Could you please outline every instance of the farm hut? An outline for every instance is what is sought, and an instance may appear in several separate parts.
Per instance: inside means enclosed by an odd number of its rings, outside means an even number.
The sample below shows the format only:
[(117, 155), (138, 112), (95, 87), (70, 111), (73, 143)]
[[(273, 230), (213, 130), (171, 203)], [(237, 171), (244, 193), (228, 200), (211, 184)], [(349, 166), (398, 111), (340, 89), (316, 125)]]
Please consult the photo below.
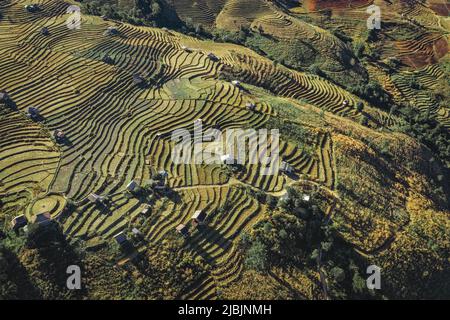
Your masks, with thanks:
[(39, 112), (40, 113), (38, 108), (33, 107), (29, 107), (28, 110), (28, 114), (32, 116), (39, 116)]
[(348, 106), (349, 105), (349, 101), (348, 100), (344, 100), (342, 104), (344, 106)]
[(16, 230), (23, 227), (27, 225), (27, 219), (24, 214), (17, 216), (13, 218), (11, 222), (12, 228), (14, 230)]
[(181, 48), (183, 50), (186, 52), (192, 52), (192, 49), (184, 45), (182, 45)]
[(249, 103), (251, 102), (247, 103), (246, 104), (246, 109), (252, 111), (254, 111), (256, 109), (256, 105), (253, 103)]
[(35, 215), (31, 218), (31, 223), (36, 223), (41, 225), (45, 225), (49, 223), (51, 220), (51, 215), (49, 212), (46, 212), (42, 213)]
[(142, 77), (140, 73), (134, 73), (132, 78), (134, 83), (137, 85), (141, 85), (145, 83), (145, 79)]
[(125, 232), (123, 231), (113, 236), (114, 240), (120, 245), (122, 245), (127, 242), (127, 238)]
[(104, 35), (108, 36), (112, 36), (120, 34), (119, 33), (119, 32), (115, 27), (111, 26), (109, 26), (104, 33)]
[(0, 94), (0, 102), (5, 102), (10, 100), (10, 98), (7, 92), (5, 91), (1, 91)]
[(234, 163), (234, 159), (228, 154), (225, 154), (220, 157), (221, 162), (225, 164), (230, 164)]
[(29, 5), (25, 5), (25, 9), (29, 12), (31, 13), (39, 11), (40, 8), (39, 7), (37, 4), (27, 4)]
[(166, 181), (168, 177), (168, 172), (165, 170), (161, 170), (159, 171), (158, 172), (158, 176), (161, 178), (158, 180), (162, 181)]
[(196, 210), (192, 216), (192, 221), (197, 224), (199, 225), (203, 225), (205, 222), (207, 216), (205, 212), (202, 210)]
[(311, 198), (310, 195), (304, 194), (302, 196), (302, 200), (306, 202), (309, 202)]
[(162, 170), (158, 172), (158, 174), (159, 178), (157, 182), (156, 181), (155, 189), (160, 189), (158, 190), (166, 189), (167, 185), (168, 174), (167, 171), (163, 170)]
[(161, 177), (166, 178), (168, 177), (168, 172), (165, 170), (160, 170), (158, 173)]
[(43, 27), (40, 32), (42, 35), (47, 36), (50, 34), (48, 27)]
[(233, 86), (240, 87), (241, 87), (241, 82), (238, 80), (234, 80), (231, 82)]
[(156, 186), (155, 185), (155, 190), (157, 190), (161, 193), (165, 194), (169, 192), (169, 188), (166, 184), (164, 180), (160, 180)]
[(88, 196), (88, 200), (93, 203), (97, 203), (101, 201), (103, 199), (100, 196), (94, 193), (92, 193)]
[(215, 140), (215, 136), (212, 134), (205, 134), (203, 137), (203, 142), (213, 142)]
[(102, 59), (103, 62), (109, 64), (113, 64), (114, 62), (114, 60), (107, 54), (105, 54)]
[(29, 107), (27, 111), (29, 117), (33, 120), (37, 121), (41, 118), (40, 114), (39, 109), (38, 109), (34, 107)]
[(60, 129), (56, 129), (54, 132), (54, 137), (57, 142), (61, 142), (65, 139), (65, 135), (64, 131), (63, 131)]
[(183, 224), (179, 224), (176, 228), (176, 231), (182, 235), (183, 237), (187, 238), (189, 234), (189, 231), (187, 226)]
[(133, 228), (132, 231), (132, 233), (136, 236), (142, 236), (142, 232), (138, 229), (137, 228)]
[(146, 180), (145, 184), (146, 188), (148, 188), (152, 189), (156, 187), (158, 183), (158, 181), (154, 179), (148, 179), (150, 180)]
[(293, 172), (293, 167), (288, 163), (284, 161), (282, 161), (280, 167), (279, 171), (283, 173), (289, 174)]
[(137, 182), (133, 180), (126, 186), (128, 187), (126, 187), (128, 191), (133, 192), (137, 190), (139, 186)]
[(108, 21), (109, 20), (107, 16), (106, 15), (102, 15), (101, 18), (102, 19), (106, 21)]
[(216, 55), (210, 52), (210, 53), (207, 54), (207, 56), (210, 60), (214, 61), (218, 61), (219, 59)]
[(143, 214), (148, 214), (148, 213), (150, 210), (150, 206), (146, 205), (142, 210), (140, 213)]

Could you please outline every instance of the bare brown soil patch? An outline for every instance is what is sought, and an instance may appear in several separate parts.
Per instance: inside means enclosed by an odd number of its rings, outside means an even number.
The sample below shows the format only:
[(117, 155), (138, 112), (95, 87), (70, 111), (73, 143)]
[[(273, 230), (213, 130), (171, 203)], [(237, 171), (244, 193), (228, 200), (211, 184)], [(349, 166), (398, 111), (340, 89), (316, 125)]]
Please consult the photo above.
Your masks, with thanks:
[[(416, 68), (420, 68), (428, 65), (436, 63), (443, 57), (447, 54), (448, 50), (448, 44), (447, 40), (443, 37), (442, 37), (431, 43), (420, 51), (415, 51), (401, 57), (402, 62), (409, 66)], [(404, 50), (404, 46), (405, 42), (400, 43), (402, 44), (398, 44), (399, 49)]]
[(450, 4), (449, 6), (446, 2), (446, 0), (442, 1), (430, 1), (429, 4), (430, 9), (431, 9), (437, 14), (443, 16), (448, 16), (450, 11)]

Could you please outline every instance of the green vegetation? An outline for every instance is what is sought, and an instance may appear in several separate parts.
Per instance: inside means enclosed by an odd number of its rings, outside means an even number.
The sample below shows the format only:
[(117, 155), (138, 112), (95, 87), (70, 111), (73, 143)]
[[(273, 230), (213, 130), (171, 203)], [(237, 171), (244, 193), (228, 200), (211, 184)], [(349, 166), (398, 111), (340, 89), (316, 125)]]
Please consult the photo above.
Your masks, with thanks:
[(392, 99), (388, 93), (382, 88), (380, 84), (374, 81), (372, 81), (367, 84), (362, 84), (348, 87), (349, 91), (356, 95), (381, 108), (381, 109), (388, 110), (392, 104)]
[(310, 44), (300, 39), (294, 39), (288, 42), (275, 42), (274, 40), (257, 33), (252, 33), (251, 36), (246, 37), (243, 43), (244, 45), (253, 49), (258, 52), (263, 52), (269, 58), (279, 63), (295, 69), (302, 69), (312, 65), (315, 63), (318, 56), (317, 50)]
[(249, 234), (243, 234), (241, 238), (241, 247), (245, 252), (245, 265), (247, 269), (256, 271), (264, 276), (274, 268), (280, 268), (284, 270), (291, 268), (297, 268), (303, 270), (310, 268), (324, 268), (330, 276), (328, 285), (329, 295), (335, 299), (342, 299), (354, 297), (370, 297), (370, 293), (364, 290), (366, 288), (362, 270), (363, 260), (344, 242), (337, 236), (336, 227), (320, 210), (314, 201), (304, 201), (300, 192), (293, 188), (288, 188), (286, 198), (281, 201), (281, 210), (273, 212), (270, 216), (263, 219), (254, 226)]
[[(83, 298), (100, 299), (176, 299), (190, 285), (204, 275), (208, 268), (201, 258), (196, 257), (191, 253), (182, 249), (182, 245), (176, 236), (163, 241), (162, 245), (154, 250), (149, 250), (143, 255), (139, 255), (133, 259), (133, 264), (121, 271), (114, 264), (121, 255), (119, 247), (112, 243), (92, 253), (84, 251), (82, 242), (68, 243), (57, 224), (53, 223), (47, 226), (30, 225), (27, 233), (20, 236), (10, 235), (8, 242), (17, 241), (26, 243), (15, 253), (2, 244), (0, 248), (0, 296), (4, 299), (79, 299)], [(82, 290), (68, 290), (66, 286), (67, 273), (66, 268), (70, 265), (77, 265), (83, 268)]]
[(138, 25), (155, 26), (165, 26), (175, 28), (181, 27), (181, 23), (174, 12), (171, 9), (164, 0), (133, 0), (122, 5), (121, 1), (91, 0), (83, 0), (82, 3), (84, 11), (89, 14), (101, 16), (111, 19), (118, 20)]

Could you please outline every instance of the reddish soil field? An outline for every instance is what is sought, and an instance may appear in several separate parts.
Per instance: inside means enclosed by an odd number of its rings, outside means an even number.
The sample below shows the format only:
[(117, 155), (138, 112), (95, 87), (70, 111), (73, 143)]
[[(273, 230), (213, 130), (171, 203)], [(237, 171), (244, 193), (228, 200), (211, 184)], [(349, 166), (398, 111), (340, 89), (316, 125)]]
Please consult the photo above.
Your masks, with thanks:
[[(446, 39), (443, 37), (438, 39), (425, 50), (418, 52), (412, 52), (411, 54), (405, 55), (401, 58), (402, 62), (411, 67), (416, 68), (420, 68), (432, 64), (436, 63), (443, 57), (447, 54), (448, 50), (448, 44)], [(434, 54), (428, 54), (431, 50)]]
[(435, 1), (429, 1), (429, 7), (435, 12), (439, 15), (444, 16), (448, 16), (450, 11), (450, 6), (447, 2), (446, 0), (439, 1), (433, 0)]

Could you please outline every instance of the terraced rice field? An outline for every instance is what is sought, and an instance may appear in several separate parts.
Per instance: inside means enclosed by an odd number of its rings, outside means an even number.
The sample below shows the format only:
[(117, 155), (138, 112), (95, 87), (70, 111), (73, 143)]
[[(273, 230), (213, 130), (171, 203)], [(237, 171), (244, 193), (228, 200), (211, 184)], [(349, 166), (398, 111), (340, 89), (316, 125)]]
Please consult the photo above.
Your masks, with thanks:
[[(170, 31), (102, 20), (98, 17), (83, 15), (80, 29), (68, 29), (66, 9), (71, 3), (58, 0), (39, 0), (41, 11), (29, 14), (24, 8), (25, 1), (1, 1), (0, 6), (4, 18), (0, 23), (0, 89), (8, 92), (16, 108), (0, 103), (0, 195), (4, 204), (2, 209), (8, 219), (21, 212), (29, 217), (47, 210), (63, 225), (64, 232), (70, 237), (87, 240), (108, 239), (119, 232), (135, 226), (137, 222), (149, 245), (158, 245), (179, 223), (188, 223), (195, 210), (203, 210), (208, 213), (208, 225), (194, 232), (184, 245), (187, 249), (204, 258), (212, 267), (210, 274), (193, 285), (182, 297), (192, 299), (216, 298), (218, 289), (239, 278), (243, 265), (235, 241), (241, 233), (251, 227), (268, 209), (249, 194), (248, 186), (279, 197), (293, 181), (284, 174), (262, 175), (260, 165), (246, 163), (241, 171), (232, 175), (226, 165), (175, 164), (170, 157), (175, 143), (170, 139), (172, 131), (179, 129), (193, 130), (195, 120), (201, 119), (205, 130), (213, 128), (263, 128), (270, 118), (278, 116), (270, 104), (252, 92), (252, 86), (260, 86), (280, 96), (304, 101), (327, 112), (359, 122), (363, 115), (355, 108), (360, 99), (337, 85), (320, 77), (278, 66), (248, 49), (230, 44), (214, 44)], [(285, 37), (297, 34), (331, 44), (330, 50), (348, 48), (329, 33), (275, 13), (268, 2), (256, 12), (249, 6), (256, 1), (215, 1), (201, 0), (195, 1), (174, 1), (174, 6), (183, 8), (186, 15), (210, 25), (231, 22), (226, 18), (239, 11), (254, 28), (261, 27), (276, 34), (282, 30)], [(335, 188), (337, 171), (334, 158), (333, 135), (326, 131), (317, 132), (312, 153), (281, 138), (279, 156), (293, 166), (295, 174), (310, 184), (323, 186), (330, 196)], [(133, 180), (143, 184), (162, 169), (168, 173), (168, 185), (177, 195), (177, 201), (159, 197), (148, 215), (141, 213), (146, 203), (124, 192), (128, 183)], [(386, 124), (387, 114), (366, 103), (364, 112), (370, 116), (369, 126), (376, 128)], [(419, 96), (417, 106), (421, 110), (428, 108), (438, 117), (448, 120), (448, 110), (442, 111), (426, 97)], [(431, 86), (433, 78), (442, 76), (438, 67), (426, 67), (416, 72), (423, 84)], [(403, 87), (406, 76), (391, 81), (401, 95), (410, 98), (416, 95)], [(219, 74), (229, 72), (242, 81), (243, 88), (219, 79)], [(44, 120), (36, 123), (24, 115), (31, 106), (38, 108)], [(91, 192), (110, 199), (107, 206), (96, 205), (87, 199)], [(147, 87), (138, 86), (133, 80), (134, 73), (150, 79)], [(57, 143), (51, 134), (57, 129), (66, 133), (66, 143)], [(73, 213), (65, 214), (64, 209), (69, 200), (77, 207)], [(115, 27), (117, 35), (104, 34), (108, 27)], [(245, 108), (248, 102), (255, 103), (255, 111)], [(42, 27), (48, 27), (49, 35), (41, 34)], [(217, 61), (208, 57), (210, 51), (218, 57)], [(317, 280), (317, 275), (311, 274), (309, 278)], [(113, 63), (105, 62), (105, 54)]]
[(54, 144), (45, 130), (39, 126), (31, 122), (22, 115), (12, 112), (2, 106), (0, 118), (0, 133), (2, 137), (0, 144), (0, 157), (1, 161), (0, 170), (0, 192), (4, 204), (3, 209), (5, 212), (13, 215), (18, 211), (25, 210), (27, 204), (35, 198), (43, 195), (49, 190), (50, 186), (54, 179), (59, 165), (60, 153), (58, 149)]
[[(195, 119), (202, 119), (204, 130), (211, 128), (259, 128), (274, 114), (269, 104), (230, 83), (218, 80), (219, 71), (236, 64), (242, 67), (242, 80), (256, 84), (264, 80), (263, 72), (272, 71), (279, 80), (274, 90), (282, 90), (282, 96), (309, 98), (319, 107), (356, 118), (359, 114), (350, 108), (338, 108), (346, 97), (354, 104), (355, 99), (323, 80), (286, 70), (276, 69), (268, 62), (259, 63), (254, 53), (230, 50), (229, 45), (222, 45), (216, 53), (221, 61), (214, 61), (207, 57), (207, 43), (172, 32), (106, 21), (97, 17), (83, 16), (81, 29), (69, 29), (66, 25), (68, 3), (60, 1), (40, 1), (41, 12), (29, 13), (22, 8), (24, 3), (2, 2), (1, 9), (7, 18), (0, 23), (1, 44), (0, 87), (8, 92), (17, 109), (12, 109), (2, 103), (2, 140), (0, 152), (2, 163), (0, 191), (10, 218), (22, 210), (28, 217), (47, 210), (61, 222), (67, 235), (87, 240), (110, 239), (114, 234), (128, 229), (140, 218), (141, 229), (150, 245), (156, 245), (180, 223), (187, 223), (194, 211), (201, 209), (209, 213), (210, 221), (203, 231), (194, 233), (185, 247), (203, 257), (214, 267), (210, 275), (184, 296), (188, 298), (212, 298), (219, 283), (223, 286), (239, 277), (243, 267), (234, 241), (242, 231), (252, 226), (266, 209), (246, 192), (245, 186), (249, 186), (282, 195), (288, 181), (282, 173), (271, 176), (260, 175), (260, 165), (246, 164), (244, 170), (231, 178), (225, 165), (176, 164), (171, 161), (171, 151), (174, 146), (169, 134), (176, 129), (192, 130)], [(291, 163), (298, 173), (332, 188), (334, 177), (332, 166), (332, 145), (330, 134), (317, 135), (317, 155), (313, 157), (287, 142), (281, 140), (281, 157)], [(125, 187), (132, 179), (143, 183), (159, 170), (168, 171), (168, 184), (178, 195), (178, 202), (157, 200), (150, 216), (142, 217), (143, 202), (124, 193)], [(158, 79), (147, 88), (138, 87), (131, 78), (135, 72)], [(87, 196), (92, 193), (108, 197), (111, 203), (105, 208), (89, 202)], [(38, 107), (44, 120), (36, 123), (24, 115), (30, 106)], [(64, 144), (57, 143), (51, 135), (55, 129), (64, 130), (67, 139)], [(72, 214), (62, 214), (69, 198), (77, 207)], [(108, 26), (115, 26), (119, 34), (112, 37), (104, 34)], [(255, 112), (245, 108), (247, 102), (255, 102)], [(102, 60), (106, 54), (115, 62), (109, 65)], [(50, 35), (44, 35), (39, 31), (46, 25)], [(183, 50), (183, 44), (192, 47), (190, 52)]]
[(180, 15), (181, 18), (189, 18), (196, 23), (200, 23), (206, 26), (210, 26), (214, 25), (217, 16), (223, 8), (227, 0), (201, 0), (197, 1), (181, 0), (170, 0), (169, 2), (177, 11)]
[(423, 90), (415, 90), (409, 86), (411, 79), (415, 79), (424, 89), (433, 90), (436, 86), (437, 81), (444, 79), (445, 73), (439, 65), (431, 65), (415, 71), (403, 72), (401, 75), (395, 76), (392, 79), (396, 87), (401, 92), (402, 96), (412, 103), (420, 112), (436, 119), (443, 124), (444, 127), (449, 128), (448, 107), (442, 106), (434, 96)]
[[(446, 73), (441, 62), (448, 58), (448, 34), (449, 24), (448, 15), (441, 14), (445, 9), (444, 1), (322, 1), (307, 1), (302, 5), (310, 10), (315, 11), (330, 9), (336, 18), (329, 21), (333, 24), (339, 23), (339, 29), (348, 34), (364, 34), (367, 16), (366, 9), (368, 5), (374, 4), (380, 7), (383, 22), (387, 26), (382, 28), (382, 40), (383, 44), (371, 49), (379, 53), (383, 62), (395, 58), (401, 62), (402, 66), (400, 71), (390, 75), (382, 65), (371, 62), (364, 63), (366, 68), (371, 77), (377, 80), (399, 105), (408, 103), (423, 114), (440, 122), (444, 127), (448, 128), (448, 107), (442, 104), (432, 93), (436, 88), (438, 82), (446, 82)], [(379, 114), (379, 122), (388, 125), (393, 125), (397, 123), (396, 119)], [(424, 88), (414, 90), (409, 84), (413, 78)], [(293, 12), (299, 11), (293, 8)], [(273, 19), (279, 22), (281, 19)]]

